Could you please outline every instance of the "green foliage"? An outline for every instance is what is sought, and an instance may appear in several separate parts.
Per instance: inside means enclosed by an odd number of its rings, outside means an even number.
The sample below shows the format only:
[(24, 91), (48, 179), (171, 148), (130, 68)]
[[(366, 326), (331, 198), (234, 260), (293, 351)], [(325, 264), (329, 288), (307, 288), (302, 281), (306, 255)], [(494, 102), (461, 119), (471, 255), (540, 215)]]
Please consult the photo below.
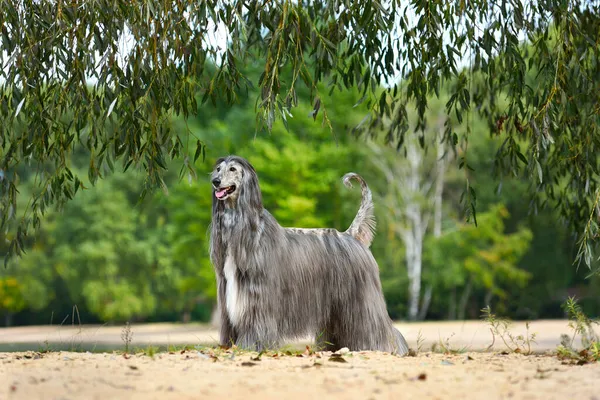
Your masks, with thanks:
[[(330, 142), (312, 144), (298, 140), (291, 135), (282, 133), (287, 138), (285, 146), (278, 147), (263, 139), (257, 139), (252, 147), (251, 154), (254, 167), (263, 172), (260, 177), (261, 188), (266, 206), (283, 226), (314, 227), (333, 227), (345, 230), (351, 221), (346, 218), (342, 223), (341, 210), (335, 206), (341, 204), (345, 189), (341, 184), (340, 167), (352, 151), (348, 148), (336, 148), (335, 144)], [(352, 206), (358, 210), (359, 200), (353, 202)]]
[(29, 300), (29, 307), (34, 310), (42, 309), (57, 295), (54, 288), (64, 288), (71, 304), (78, 304), (89, 313), (97, 316), (102, 320), (123, 321), (132, 318), (141, 318), (157, 313), (160, 294), (172, 292), (175, 268), (171, 261), (168, 244), (163, 238), (164, 217), (146, 214), (142, 208), (136, 206), (138, 196), (136, 190), (142, 182), (133, 183), (131, 179), (119, 174), (103, 180), (94, 190), (86, 190), (64, 208), (67, 214), (52, 211), (47, 217), (32, 251), (10, 263), (8, 270), (17, 272), (19, 281), (26, 288), (24, 292)]
[(0, 280), (0, 310), (4, 312), (8, 312), (12, 313), (20, 311), (27, 305), (22, 293), (23, 289), (21, 284), (13, 277), (6, 277)]
[[(24, 266), (36, 262), (67, 290), (60, 297), (78, 305), (100, 321), (118, 321), (154, 319), (208, 320), (216, 301), (216, 288), (213, 268), (209, 260), (208, 243), (211, 212), (211, 186), (207, 179), (186, 175), (187, 170), (183, 169), (183, 180), (171, 173), (164, 177), (170, 189), (167, 193), (159, 192), (140, 201), (138, 189), (144, 184), (142, 174), (111, 173), (92, 188), (84, 190), (60, 212), (49, 212), (36, 239), (36, 253), (30, 252), (14, 260)], [(284, 225), (305, 226), (336, 226), (343, 230), (349, 225), (360, 203), (360, 191), (349, 191), (341, 185), (341, 177), (348, 169), (355, 151), (353, 146), (332, 143), (328, 127), (320, 127), (311, 120), (294, 119), (291, 123), (304, 140), (286, 131), (281, 123), (276, 123), (272, 129), (279, 134), (281, 142), (247, 138), (241, 127), (253, 113), (251, 109), (239, 107), (225, 117), (232, 122), (226, 126), (221, 120), (208, 120), (206, 128), (193, 126), (196, 135), (218, 147), (223, 154), (228, 146), (237, 153), (248, 156), (259, 171), (265, 204)], [(219, 142), (214, 130), (240, 125), (239, 138), (228, 144)], [(211, 155), (205, 164), (198, 161), (197, 167), (208, 173), (213, 159)], [(349, 97), (340, 100), (340, 109), (356, 99)], [(330, 113), (338, 112), (334, 106)], [(23, 276), (31, 270), (24, 269)], [(13, 261), (8, 267), (13, 270)]]
[[(190, 184), (182, 182), (174, 187), (170, 192), (169, 196), (160, 196), (158, 202), (167, 210), (168, 220), (165, 224), (162, 237), (168, 249), (168, 258), (162, 261), (173, 264), (174, 268), (168, 271), (173, 281), (174, 285), (166, 285), (162, 291), (164, 295), (163, 306), (182, 311), (187, 315), (183, 318), (188, 320), (191, 313), (198, 304), (205, 304), (211, 309), (216, 303), (216, 286), (214, 272), (209, 258), (208, 245), (211, 202), (211, 190), (210, 183), (206, 180), (202, 181), (194, 181)], [(175, 293), (168, 293), (174, 289)]]
[(89, 310), (105, 320), (123, 321), (135, 316), (141, 317), (149, 315), (155, 311), (156, 302), (152, 294), (152, 279), (147, 278), (150, 265), (157, 265), (153, 275), (159, 275), (165, 264), (157, 262), (162, 248), (144, 243), (140, 238), (143, 227), (143, 217), (137, 212), (124, 212), (123, 206), (128, 203), (124, 192), (114, 190), (110, 181), (103, 181), (97, 185), (97, 190), (87, 191), (67, 205), (65, 212), (77, 217), (67, 220), (57, 213), (54, 233), (59, 237), (68, 239), (53, 246), (56, 273), (67, 283), (71, 298), (77, 303), (84, 302)]
[[(452, 80), (439, 85), (439, 98), (429, 96), (427, 113), (420, 119), (421, 104), (414, 98), (393, 103), (388, 92), (373, 84), (340, 92), (315, 79), (309, 88), (298, 86), (293, 106), (274, 109), (285, 121), (274, 117), (268, 137), (255, 130), (255, 98), (262, 99), (265, 80), (260, 50), (238, 64), (238, 73), (255, 85), (240, 88), (221, 86), (229, 64), (213, 66), (209, 61), (200, 75), (188, 78), (189, 92), (164, 92), (169, 84), (181, 84), (177, 76), (168, 81), (169, 67), (156, 72), (140, 61), (151, 54), (136, 50), (129, 59), (110, 67), (130, 74), (115, 87), (105, 82), (86, 87), (75, 78), (66, 88), (57, 83), (37, 92), (27, 86), (19, 115), (1, 127), (0, 181), (4, 214), (15, 218), (5, 223), (2, 250), (13, 253), (15, 244), (29, 251), (20, 258), (11, 259), (7, 269), (0, 270), (0, 279), (15, 279), (17, 289), (11, 292), (20, 305), (15, 321), (45, 323), (56, 313), (59, 320), (77, 303), (86, 322), (160, 320), (208, 320), (216, 299), (214, 273), (208, 257), (208, 225), (210, 221), (210, 185), (206, 177), (215, 158), (230, 152), (246, 156), (258, 170), (265, 205), (283, 225), (346, 229), (358, 209), (360, 192), (343, 188), (339, 179), (347, 171), (361, 172), (375, 193), (378, 231), (372, 250), (381, 268), (382, 283), (392, 317), (405, 317), (406, 291), (405, 250), (393, 233), (399, 222), (386, 208), (390, 199), (402, 196), (402, 184), (395, 193), (364, 150), (366, 137), (355, 139), (343, 133), (361, 124), (377, 137), (368, 141), (381, 150), (387, 161), (403, 164), (409, 137), (399, 151), (383, 144), (388, 129), (419, 129), (414, 143), (424, 144), (423, 172), (431, 171), (437, 158), (429, 134), (440, 131), (452, 143), (447, 154), (456, 158), (461, 169), (449, 167), (445, 178), (443, 234), (439, 240), (427, 239), (423, 283), (433, 287), (432, 307), (434, 318), (457, 318), (457, 313), (446, 313), (453, 303), (472, 317), (492, 299), (504, 315), (555, 316), (564, 290), (575, 287), (587, 296), (586, 309), (599, 310), (594, 290), (597, 280), (583, 281), (574, 269), (565, 268), (572, 258), (568, 226), (556, 223), (558, 214), (532, 204), (538, 219), (528, 218), (528, 180), (519, 170), (530, 155), (528, 131), (515, 135), (513, 118), (489, 129), (490, 118), (444, 108), (458, 89)], [(216, 105), (190, 108), (177, 117), (173, 95), (191, 96), (199, 102), (208, 89)], [(60, 122), (53, 121), (56, 103), (46, 103), (45, 119), (40, 119), (39, 98), (63, 90), (58, 102), (65, 107)], [(463, 74), (461, 79), (473, 79), (454, 100), (465, 104), (465, 93), (485, 84), (484, 74)], [(6, 95), (14, 86), (2, 86), (0, 117), (15, 115), (15, 101)], [(292, 82), (296, 65), (283, 62), (277, 77), (282, 87)], [(393, 110), (394, 115), (383, 118), (364, 118), (373, 107)], [(543, 182), (550, 182), (554, 170), (544, 169), (554, 155), (541, 160)], [(473, 212), (476, 199), (478, 227), (458, 223)], [(27, 223), (41, 224), (34, 237), (24, 235)], [(495, 106), (509, 108), (511, 98), (502, 95)], [(140, 195), (158, 184), (164, 189), (140, 199)], [(310, 70), (323, 60), (305, 57)], [(271, 9), (275, 16), (284, 2), (274, 2)], [(418, 88), (403, 86), (398, 97)], [(342, 69), (329, 73), (328, 79), (347, 72)], [(147, 15), (159, 15), (166, 2)], [(477, 188), (476, 198), (470, 190), (461, 198), (466, 187)], [(372, 101), (371, 89), (385, 102)], [(259, 103), (259, 116), (270, 105)], [(557, 183), (561, 188), (571, 183), (565, 178)], [(368, 70), (367, 81), (380, 72)], [(21, 193), (13, 202), (13, 186)], [(113, 73), (101, 66), (107, 80)], [(96, 18), (86, 13), (83, 24)], [(79, 10), (88, 10), (96, 5), (87, 3)], [(533, 171), (536, 185), (539, 179), (537, 166)], [(539, 84), (528, 74), (528, 85)], [(80, 95), (80, 103), (73, 104), (73, 95)], [(144, 45), (144, 41), (134, 43), (135, 50)], [(45, 121), (47, 128), (33, 129)], [(88, 61), (79, 58), (78, 67)], [(577, 189), (568, 195), (578, 197)], [(238, 91), (231, 98), (229, 89)], [(58, 211), (49, 207), (59, 203)]]
[[(209, 100), (215, 106), (249, 100), (245, 93), (251, 89), (256, 111), (243, 130), (273, 131), (278, 120), (288, 127), (305, 96), (303, 118), (318, 120), (338, 134), (334, 126), (345, 123), (345, 116), (331, 113), (334, 103), (327, 93), (350, 90), (369, 113), (348, 124), (356, 132), (373, 133), (386, 120), (384, 136), (401, 146), (409, 129), (407, 107), (414, 102), (417, 115), (416, 134), (424, 128), (430, 99), (448, 91), (443, 113), (464, 129), (447, 128), (445, 134), (449, 143), (462, 146), (458, 164), (469, 168), (465, 147), (475, 131), (471, 125), (475, 114), (485, 118), (490, 133), (501, 136), (502, 144), (495, 156), (498, 177), (527, 173), (535, 209), (555, 205), (579, 235), (580, 259), (592, 265), (596, 251), (599, 160), (596, 156), (600, 147), (598, 85), (600, 10), (598, 3), (578, 0), (568, 2), (426, 1), (313, 2), (273, 1), (134, 2), (125, 0), (76, 3), (2, 0), (0, 31), (0, 199), (3, 231), (8, 229), (8, 255), (23, 254), (30, 226), (38, 228), (43, 214), (53, 205), (62, 205), (83, 189), (85, 171), (74, 171), (68, 160), (79, 145), (89, 150), (84, 160), (91, 185), (116, 168), (142, 168), (146, 177), (142, 193), (159, 186), (166, 190), (164, 174), (170, 159), (179, 158), (190, 175), (194, 175), (194, 161), (205, 156), (207, 143), (196, 136), (186, 124), (175, 130), (171, 117), (180, 116), (185, 120), (204, 111)], [(35, 190), (29, 193), (31, 201), (18, 200), (28, 169), (36, 173)], [(465, 204), (476, 221), (475, 193), (469, 179), (465, 183)], [(290, 200), (293, 208), (311, 209), (312, 204)], [(248, 65), (258, 74), (248, 73)]]
[(14, 313), (26, 309), (35, 311), (39, 311), (46, 308), (55, 295), (52, 287), (53, 279), (52, 270), (46, 259), (46, 255), (42, 250), (40, 245), (36, 244), (28, 253), (26, 258), (17, 259), (10, 263), (8, 267), (0, 270), (0, 312)]
[(427, 275), (426, 280), (433, 285), (448, 288), (472, 285), (476, 288), (480, 288), (502, 300), (507, 299), (508, 289), (515, 286), (524, 287), (532, 276), (527, 272), (517, 267), (517, 263), (527, 250), (532, 237), (531, 232), (523, 227), (516, 232), (509, 234), (505, 233), (504, 220), (509, 216), (506, 208), (500, 205), (496, 205), (487, 212), (480, 214), (478, 226), (462, 224), (457, 225), (438, 238), (430, 238), (425, 255), (427, 267), (425, 270)]

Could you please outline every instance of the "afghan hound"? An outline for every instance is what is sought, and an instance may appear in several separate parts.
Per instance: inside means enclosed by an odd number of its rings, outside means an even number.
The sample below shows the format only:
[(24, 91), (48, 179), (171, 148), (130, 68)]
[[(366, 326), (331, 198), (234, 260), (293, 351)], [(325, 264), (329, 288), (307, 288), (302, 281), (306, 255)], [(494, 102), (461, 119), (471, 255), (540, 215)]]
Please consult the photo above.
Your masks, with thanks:
[(346, 347), (352, 350), (378, 350), (404, 355), (409, 351), (403, 335), (394, 328), (387, 312), (379, 276), (378, 266), (369, 249), (374, 233), (375, 224), (371, 191), (364, 180), (357, 174), (347, 173), (342, 180), (350, 188), (352, 178), (361, 183), (362, 201), (357, 214), (348, 230), (283, 228), (263, 206), (257, 174), (252, 166), (246, 159), (236, 156), (228, 156), (217, 160), (211, 178), (213, 188), (210, 254), (216, 273), (221, 324), (220, 329), (220, 343), (225, 346), (233, 344), (242, 348), (258, 350), (277, 348), (283, 340), (311, 336), (315, 337), (317, 344), (328, 350), (335, 350)]

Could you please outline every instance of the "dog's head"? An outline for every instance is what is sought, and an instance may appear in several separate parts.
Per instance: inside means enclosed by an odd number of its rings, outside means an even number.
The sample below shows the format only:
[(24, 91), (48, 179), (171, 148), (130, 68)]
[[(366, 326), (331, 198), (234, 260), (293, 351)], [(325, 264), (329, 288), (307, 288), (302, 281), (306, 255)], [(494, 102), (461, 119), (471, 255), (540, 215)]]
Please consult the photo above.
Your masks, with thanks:
[(213, 187), (213, 201), (220, 202), (226, 202), (232, 207), (243, 207), (262, 208), (262, 200), (256, 172), (250, 163), (244, 158), (237, 156), (228, 156), (217, 159), (211, 175), (211, 180)]

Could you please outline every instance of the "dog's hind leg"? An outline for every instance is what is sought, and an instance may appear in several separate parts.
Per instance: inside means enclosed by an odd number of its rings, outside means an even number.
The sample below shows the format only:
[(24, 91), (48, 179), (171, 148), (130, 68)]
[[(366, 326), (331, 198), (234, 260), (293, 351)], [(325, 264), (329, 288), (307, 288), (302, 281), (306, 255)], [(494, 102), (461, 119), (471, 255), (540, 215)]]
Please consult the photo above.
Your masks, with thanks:
[(400, 331), (393, 327), (392, 328), (395, 334), (395, 346), (396, 350), (394, 351), (393, 352), (399, 355), (403, 355), (408, 354), (409, 350), (408, 344), (407, 343), (404, 337), (400, 332)]
[(402, 334), (395, 328), (387, 312), (383, 296), (375, 292), (369, 292), (373, 295), (363, 293), (364, 297), (351, 300), (342, 315), (338, 316), (338, 321), (345, 321), (344, 325), (339, 323), (336, 332), (336, 346), (341, 347), (346, 347), (354, 351), (369, 350), (389, 352), (400, 355), (408, 354), (408, 346)]
[(392, 322), (387, 313), (380, 316), (381, 320), (373, 326), (378, 326), (377, 332), (373, 332), (367, 339), (370, 341), (370, 347), (374, 350), (384, 351), (399, 355), (406, 355), (409, 351), (407, 343), (402, 334), (394, 327)]

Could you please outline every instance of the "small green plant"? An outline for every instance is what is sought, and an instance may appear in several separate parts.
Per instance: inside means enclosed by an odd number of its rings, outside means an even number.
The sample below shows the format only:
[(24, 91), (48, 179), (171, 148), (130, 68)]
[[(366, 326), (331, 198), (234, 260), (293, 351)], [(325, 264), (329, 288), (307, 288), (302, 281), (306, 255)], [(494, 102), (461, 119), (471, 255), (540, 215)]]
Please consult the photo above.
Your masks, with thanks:
[(492, 343), (488, 346), (487, 350), (489, 350), (495, 345), (496, 337), (500, 338), (509, 352), (514, 352), (528, 355), (532, 353), (531, 345), (536, 342), (536, 333), (530, 333), (529, 328), (529, 322), (526, 322), (526, 335), (515, 335), (510, 331), (512, 323), (510, 320), (496, 316), (492, 311), (489, 305), (481, 310), (482, 314), (482, 319), (489, 324), (492, 335)]
[(455, 334), (453, 331), (444, 341), (440, 337), (437, 343), (432, 344), (432, 352), (437, 352), (445, 354), (460, 354), (468, 351), (468, 346), (464, 346), (459, 348), (454, 348), (450, 343), (451, 339)]
[[(44, 343), (44, 347), (42, 349), (41, 345), (40, 348), (39, 352), (42, 353), (48, 353), (52, 351), (48, 338), (42, 343)], [(50, 326), (54, 325), (53, 324), (53, 320), (54, 312), (52, 311), (50, 319)]]
[[(138, 347), (134, 347), (133, 353), (137, 354), (138, 355), (143, 355), (152, 358), (160, 351), (160, 346), (149, 345), (144, 348)], [(126, 353), (124, 353), (125, 357), (125, 358), (129, 358)]]
[(574, 297), (569, 297), (563, 305), (563, 308), (567, 314), (569, 321), (570, 319), (569, 326), (574, 332), (570, 344), (572, 346), (576, 336), (580, 335), (581, 339), (581, 343), (584, 348), (588, 348), (594, 344), (600, 343), (600, 339), (594, 330), (593, 325), (600, 325), (599, 321), (591, 319), (585, 315), (577, 301)]
[(168, 345), (167, 348), (167, 352), (170, 353), (175, 353), (179, 352), (184, 353), (182, 352), (190, 351), (195, 349), (195, 346), (189, 345)]
[[(71, 316), (72, 322), (72, 328), (75, 328), (75, 318), (76, 316), (78, 321), (77, 328), (77, 333), (72, 336), (71, 340), (70, 351), (73, 352), (79, 351), (83, 351), (83, 344), (82, 335), (83, 331), (82, 329), (82, 325), (79, 312), (77, 305), (74, 305)], [(79, 338), (79, 343), (75, 343), (77, 338)]]
[(422, 334), (422, 330), (419, 330), (417, 336), (417, 346), (416, 350), (410, 348), (408, 354), (410, 356), (416, 357), (420, 352), (421, 353), (423, 345), (425, 340)]
[(129, 353), (130, 346), (132, 341), (133, 335), (129, 322), (126, 322), (126, 324), (123, 328), (121, 332), (121, 338), (124, 343), (125, 347), (125, 351), (124, 349), (125, 354)]
[(313, 350), (318, 352), (319, 351), (323, 351), (327, 346), (331, 346), (333, 344), (332, 343), (323, 339), (325, 332), (326, 331), (323, 331), (319, 333), (315, 339), (315, 343), (313, 347)]
[(144, 355), (145, 355), (152, 358), (158, 353), (159, 349), (159, 347), (158, 346), (148, 345), (143, 351)]
[(43, 343), (44, 343), (44, 347), (40, 346), (38, 352), (41, 353), (48, 353), (52, 351), (51, 347), (47, 338)]
[(307, 345), (303, 348), (298, 347), (300, 346), (289, 344), (287, 344), (283, 346), (276, 349), (272, 349), (271, 351), (285, 355), (291, 355), (295, 356), (303, 354), (306, 350), (306, 348), (310, 348), (312, 352), (315, 349), (312, 349), (310, 345)]
[[(599, 321), (593, 320), (586, 316), (574, 297), (569, 297), (562, 306), (566, 313), (569, 320), (568, 326), (573, 330), (572, 336), (565, 334), (561, 335), (561, 343), (557, 349), (557, 356), (561, 359), (575, 363), (579, 365), (600, 361), (600, 338), (594, 330), (594, 325), (600, 325)], [(575, 349), (574, 343), (577, 336), (580, 337), (583, 349), (579, 351)]]

